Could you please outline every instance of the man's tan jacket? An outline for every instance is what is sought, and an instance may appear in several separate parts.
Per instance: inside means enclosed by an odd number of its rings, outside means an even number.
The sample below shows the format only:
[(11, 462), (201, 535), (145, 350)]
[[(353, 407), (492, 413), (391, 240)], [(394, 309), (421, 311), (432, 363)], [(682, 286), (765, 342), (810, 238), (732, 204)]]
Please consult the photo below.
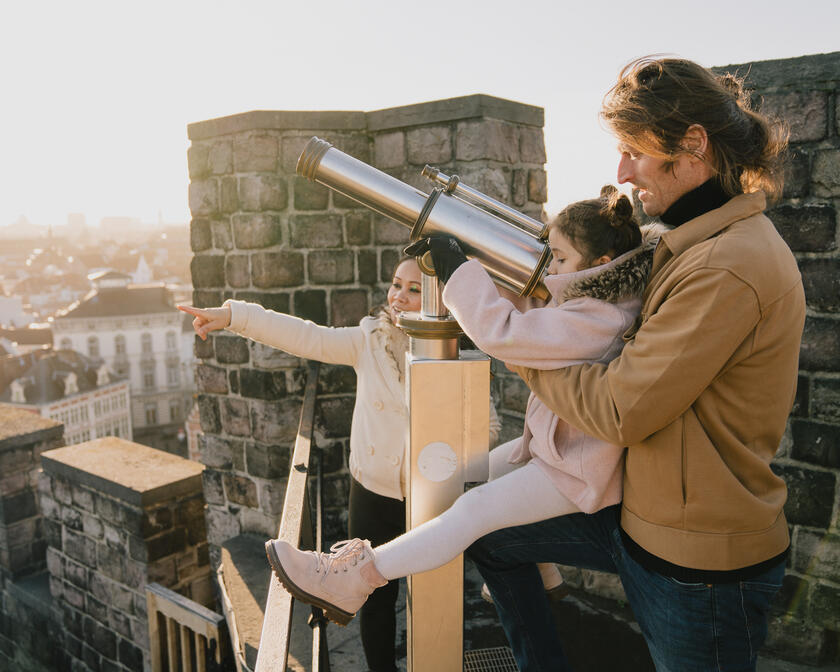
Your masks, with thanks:
[(801, 278), (793, 255), (763, 212), (766, 203), (763, 192), (735, 196), (731, 201), (664, 234), (657, 248), (641, 314), (621, 355), (608, 365), (581, 365), (554, 371), (518, 369), (532, 390), (561, 418), (592, 435), (628, 447), (621, 521), (623, 529), (649, 553), (680, 566), (705, 570), (731, 570), (756, 564), (782, 553), (790, 542), (783, 510), (787, 486), (771, 471), (770, 463), (777, 450), (795, 394), (800, 342), (806, 310)]

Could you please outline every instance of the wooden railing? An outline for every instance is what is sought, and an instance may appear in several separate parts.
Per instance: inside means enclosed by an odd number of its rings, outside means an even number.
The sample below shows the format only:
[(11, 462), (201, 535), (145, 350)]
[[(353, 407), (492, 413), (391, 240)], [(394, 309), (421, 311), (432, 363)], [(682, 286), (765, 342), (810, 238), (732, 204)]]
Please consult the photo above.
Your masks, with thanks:
[[(308, 361), (306, 385), (292, 461), (287, 483), (280, 527), (277, 537), (301, 548), (321, 550), (321, 475), (319, 451), (311, 451), (311, 445), (319, 367), (318, 362)], [(292, 619), (293, 599), (272, 573), (257, 658), (255, 672), (285, 672), (288, 658)], [(313, 643), (312, 672), (329, 672), (329, 661), (326, 638), (326, 621), (320, 609), (312, 608), (309, 623), (313, 630)], [(313, 468), (316, 474), (316, 534), (313, 534), (312, 521), (308, 494), (309, 488), (308, 477)]]
[(223, 652), (227, 651), (227, 630), (225, 626), (224, 617), (181, 595), (156, 583), (151, 583), (146, 586), (152, 672), (209, 672), (220, 669), (223, 661)]

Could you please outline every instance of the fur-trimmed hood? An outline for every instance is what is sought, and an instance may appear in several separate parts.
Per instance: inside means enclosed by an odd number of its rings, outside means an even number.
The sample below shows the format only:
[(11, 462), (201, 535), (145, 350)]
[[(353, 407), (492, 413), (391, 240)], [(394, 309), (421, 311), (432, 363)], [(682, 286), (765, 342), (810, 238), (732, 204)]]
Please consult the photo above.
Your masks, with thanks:
[(589, 297), (614, 303), (628, 298), (639, 297), (643, 294), (652, 263), (653, 253), (661, 235), (669, 229), (661, 224), (650, 224), (642, 227), (642, 245), (604, 264), (577, 272), (546, 276), (543, 281), (552, 296), (558, 303), (574, 298)]

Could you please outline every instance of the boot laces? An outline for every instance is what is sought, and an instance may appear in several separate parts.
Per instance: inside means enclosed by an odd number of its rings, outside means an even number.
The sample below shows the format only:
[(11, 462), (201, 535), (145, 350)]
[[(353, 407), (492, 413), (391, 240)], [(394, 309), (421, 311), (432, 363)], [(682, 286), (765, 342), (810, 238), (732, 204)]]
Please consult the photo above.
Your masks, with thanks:
[(354, 566), (365, 557), (365, 543), (360, 539), (357, 538), (349, 540), (337, 542), (330, 547), (330, 553), (320, 553), (317, 558), (318, 562), (316, 568), (316, 573), (320, 573), (322, 569), (327, 574), (331, 569), (335, 574), (341, 569), (347, 573), (348, 564)]

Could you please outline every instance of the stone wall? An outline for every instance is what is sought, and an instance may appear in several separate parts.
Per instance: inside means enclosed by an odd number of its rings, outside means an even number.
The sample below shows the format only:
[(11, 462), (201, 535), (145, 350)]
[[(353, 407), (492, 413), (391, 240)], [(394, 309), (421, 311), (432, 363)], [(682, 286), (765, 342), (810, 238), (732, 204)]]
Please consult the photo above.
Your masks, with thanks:
[[(216, 306), (229, 297), (258, 302), (264, 306), (332, 326), (355, 325), (374, 306), (383, 302), (393, 267), (408, 238), (408, 229), (373, 213), (339, 194), (295, 175), (296, 160), (309, 137), (317, 134), (345, 152), (427, 192), (433, 185), (419, 175), (426, 162), (460, 175), (466, 183), (539, 219), (546, 196), (543, 109), (481, 95), (472, 96), (371, 112), (251, 112), (190, 125), (189, 153), (192, 262), (194, 301), (198, 306)], [(277, 533), (290, 457), (297, 428), (303, 383), (300, 360), (228, 333), (214, 333), (206, 342), (196, 339), (196, 380), (203, 435), (200, 441), (211, 548), (244, 531), (271, 536)], [(355, 391), (355, 374), (347, 367), (323, 366), (321, 372), (314, 438), (324, 457), (327, 539), (346, 537), (348, 438)]]
[(41, 509), (48, 527), (47, 567), (49, 574), (49, 586), (61, 631), (67, 669), (82, 672), (107, 669), (140, 671), (149, 668), (149, 646), (145, 586), (154, 581), (212, 609), (215, 605), (206, 536), (200, 464), (112, 436), (81, 444), (48, 451), (42, 454), (43, 473), (39, 483)]

